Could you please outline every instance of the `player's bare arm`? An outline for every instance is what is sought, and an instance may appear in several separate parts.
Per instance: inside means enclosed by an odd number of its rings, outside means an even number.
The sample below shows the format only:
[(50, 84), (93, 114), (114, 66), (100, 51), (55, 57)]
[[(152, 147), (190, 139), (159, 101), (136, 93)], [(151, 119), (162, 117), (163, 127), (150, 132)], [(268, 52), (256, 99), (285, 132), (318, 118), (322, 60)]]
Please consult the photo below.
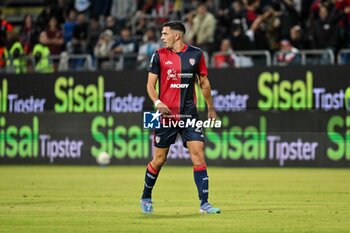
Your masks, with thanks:
[(201, 89), (203, 95), (207, 104), (208, 110), (208, 118), (211, 119), (216, 119), (217, 117), (217, 115), (215, 109), (213, 105), (211, 93), (211, 87), (210, 82), (207, 76), (200, 76), (199, 79), (199, 85)]
[(158, 81), (158, 75), (157, 75), (150, 72), (148, 74), (147, 91), (150, 98), (160, 112), (164, 114), (170, 114), (171, 112), (167, 105), (166, 105), (163, 103), (158, 99), (158, 95), (156, 89), (157, 79)]

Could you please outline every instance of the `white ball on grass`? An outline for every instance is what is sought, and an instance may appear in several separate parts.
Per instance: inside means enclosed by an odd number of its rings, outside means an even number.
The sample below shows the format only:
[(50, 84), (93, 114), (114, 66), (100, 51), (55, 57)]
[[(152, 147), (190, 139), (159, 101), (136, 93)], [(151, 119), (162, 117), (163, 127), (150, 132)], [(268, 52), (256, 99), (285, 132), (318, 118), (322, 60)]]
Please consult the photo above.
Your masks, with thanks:
[(101, 152), (96, 158), (97, 165), (98, 164), (102, 166), (105, 166), (109, 164), (110, 164), (111, 160), (110, 155), (106, 152)]

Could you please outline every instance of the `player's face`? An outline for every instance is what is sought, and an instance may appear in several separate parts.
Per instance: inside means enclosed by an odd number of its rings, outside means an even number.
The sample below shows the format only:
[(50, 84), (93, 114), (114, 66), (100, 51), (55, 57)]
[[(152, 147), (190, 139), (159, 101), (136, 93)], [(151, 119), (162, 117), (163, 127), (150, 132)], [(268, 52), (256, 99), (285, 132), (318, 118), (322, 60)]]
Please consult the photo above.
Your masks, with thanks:
[(161, 40), (166, 48), (171, 49), (173, 48), (176, 41), (176, 32), (168, 27), (163, 27), (161, 34)]

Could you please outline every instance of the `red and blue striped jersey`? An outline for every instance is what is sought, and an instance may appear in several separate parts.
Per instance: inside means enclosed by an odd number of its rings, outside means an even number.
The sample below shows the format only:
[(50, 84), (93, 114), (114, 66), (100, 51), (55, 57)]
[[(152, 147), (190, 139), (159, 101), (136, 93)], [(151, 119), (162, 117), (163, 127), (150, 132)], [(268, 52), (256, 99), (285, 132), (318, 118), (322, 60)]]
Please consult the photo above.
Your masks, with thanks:
[(163, 103), (167, 105), (172, 112), (172, 114), (183, 115), (191, 114), (196, 112), (196, 104), (195, 83), (198, 76), (206, 76), (208, 75), (203, 52), (198, 48), (189, 45), (185, 45), (181, 52), (178, 53), (166, 48), (162, 48), (156, 51), (152, 56), (149, 67), (149, 72), (158, 75), (159, 89), (159, 98)]

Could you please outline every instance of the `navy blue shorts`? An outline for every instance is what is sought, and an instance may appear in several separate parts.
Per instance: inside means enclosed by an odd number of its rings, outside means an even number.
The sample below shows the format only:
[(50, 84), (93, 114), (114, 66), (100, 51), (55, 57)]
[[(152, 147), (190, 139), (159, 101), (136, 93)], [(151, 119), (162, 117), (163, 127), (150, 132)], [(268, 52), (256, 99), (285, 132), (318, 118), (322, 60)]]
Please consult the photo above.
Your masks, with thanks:
[(170, 145), (175, 143), (178, 132), (181, 135), (184, 147), (188, 148), (187, 147), (187, 141), (203, 141), (204, 143), (204, 137), (202, 128), (189, 127), (187, 128), (181, 128), (177, 127), (173, 128), (162, 128), (162, 127), (158, 129), (155, 129), (154, 138), (154, 146), (161, 148), (168, 148)]

